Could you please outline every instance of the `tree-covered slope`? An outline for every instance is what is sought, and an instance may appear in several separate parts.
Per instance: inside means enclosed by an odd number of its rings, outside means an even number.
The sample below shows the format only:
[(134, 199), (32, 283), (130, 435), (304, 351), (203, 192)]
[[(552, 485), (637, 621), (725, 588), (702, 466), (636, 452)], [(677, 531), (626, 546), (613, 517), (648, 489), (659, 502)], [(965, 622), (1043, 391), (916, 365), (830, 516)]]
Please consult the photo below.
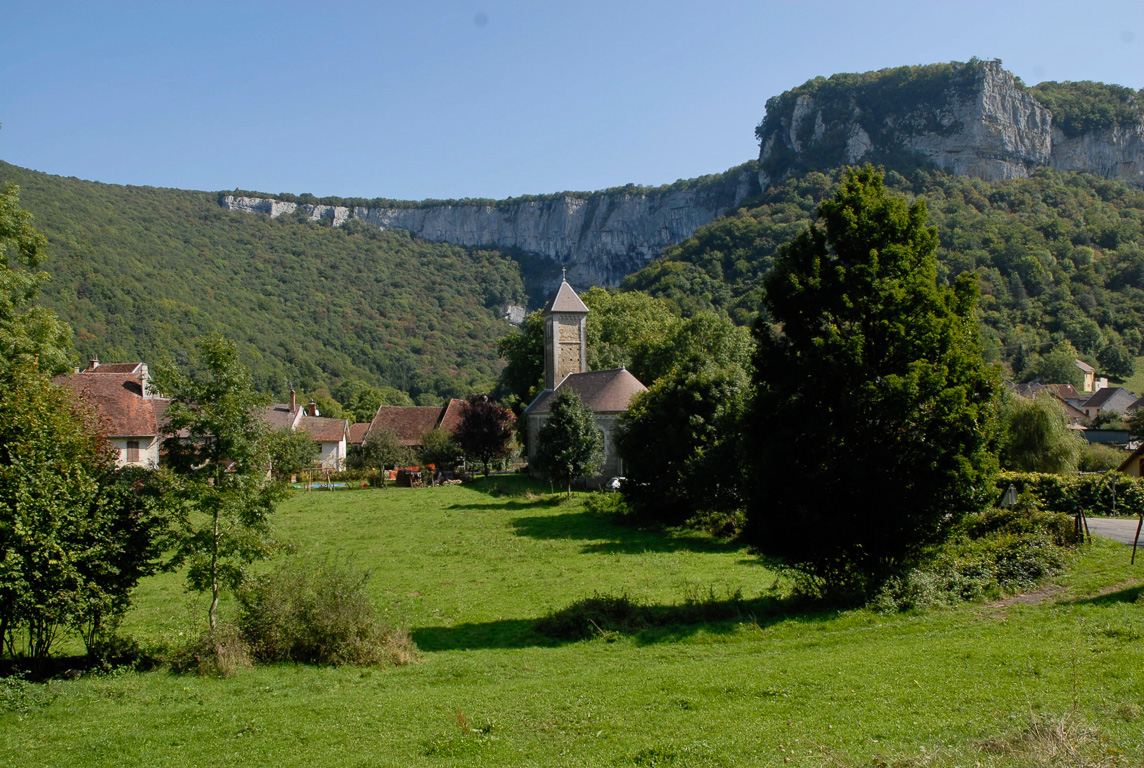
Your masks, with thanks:
[[(1028, 179), (992, 183), (936, 172), (888, 173), (887, 185), (911, 198), (924, 197), (940, 237), (939, 257), (944, 281), (964, 272), (976, 272), (983, 295), (979, 311), (991, 353), (1013, 363), (1017, 372), (1055, 344), (1068, 340), (1090, 361), (1106, 346), (1122, 345), (1133, 355), (1144, 353), (1144, 193), (1120, 182), (1041, 169)], [(664, 253), (664, 258), (624, 280), (624, 290), (641, 290), (669, 300), (685, 315), (709, 308), (728, 312), (739, 323), (749, 323), (758, 312), (762, 277), (771, 266), (775, 250), (810, 222), (815, 206), (833, 190), (838, 176), (810, 172), (769, 189), (751, 205), (698, 231), (695, 236)]]
[(500, 370), (494, 343), (507, 329), (499, 311), (506, 302), (524, 302), (519, 266), (501, 253), (419, 242), (406, 234), (352, 223), (337, 230), (285, 216), (275, 220), (223, 210), (214, 193), (109, 185), (47, 175), (0, 163), (0, 184), (19, 184), (21, 204), (35, 215), (35, 225), (50, 239), (49, 258), (44, 267), (53, 275), (40, 300), (73, 326), (79, 359), (97, 355), (105, 361), (184, 359), (198, 337), (215, 329), (236, 340), (261, 389), (283, 393), (287, 380), (303, 390), (355, 378), (412, 392), (457, 396), (490, 386)]

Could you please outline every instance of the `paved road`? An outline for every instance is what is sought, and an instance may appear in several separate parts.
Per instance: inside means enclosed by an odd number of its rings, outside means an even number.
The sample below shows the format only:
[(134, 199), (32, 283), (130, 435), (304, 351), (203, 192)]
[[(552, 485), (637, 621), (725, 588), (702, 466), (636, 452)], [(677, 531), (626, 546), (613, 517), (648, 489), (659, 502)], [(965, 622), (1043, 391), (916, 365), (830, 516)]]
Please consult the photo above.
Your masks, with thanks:
[[(1088, 523), (1089, 532), (1094, 535), (1098, 535), (1131, 545), (1134, 540), (1139, 522), (1139, 517), (1113, 519), (1089, 518)], [(1141, 544), (1144, 545), (1144, 531), (1141, 531)]]

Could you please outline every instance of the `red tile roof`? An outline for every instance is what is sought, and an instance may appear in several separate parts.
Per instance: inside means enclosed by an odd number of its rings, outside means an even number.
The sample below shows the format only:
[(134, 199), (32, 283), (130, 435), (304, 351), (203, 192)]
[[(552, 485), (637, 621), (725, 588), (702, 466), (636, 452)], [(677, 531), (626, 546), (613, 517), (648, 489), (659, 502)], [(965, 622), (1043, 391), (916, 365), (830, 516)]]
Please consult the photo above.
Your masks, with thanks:
[(637, 378), (624, 368), (569, 374), (555, 390), (546, 390), (528, 407), (527, 414), (550, 412), (551, 400), (560, 392), (568, 388), (575, 392), (592, 411), (599, 413), (627, 411), (631, 397), (647, 389)]
[(56, 384), (69, 387), (94, 407), (100, 415), (109, 437), (123, 437), (154, 436), (160, 434), (162, 418), (170, 401), (162, 398), (144, 398), (143, 393), (143, 384), (141, 373), (119, 373), (105, 372), (102, 365), (96, 372), (83, 372), (70, 376), (52, 379)]
[(318, 442), (340, 442), (346, 435), (348, 424), (348, 420), (324, 417), (316, 417), (303, 414), (297, 428), (306, 431)]
[(459, 427), (461, 422), (461, 408), (465, 401), (458, 399), (451, 399), (443, 410), (439, 420), (438, 426), (454, 434)]
[(387, 428), (394, 431), (403, 445), (417, 446), (422, 444), (422, 435), (437, 426), (442, 411), (442, 407), (396, 406), (381, 406), (370, 425), (370, 431)]
[(96, 369), (87, 368), (83, 373), (104, 373), (127, 374), (140, 372), (143, 365), (140, 361), (132, 363), (99, 364)]
[(270, 425), (274, 429), (291, 429), (295, 427), (297, 419), (300, 415), (300, 411), (291, 411), (289, 404), (276, 403), (269, 406), (262, 416)]
[(361, 445), (371, 425), (369, 422), (361, 422), (350, 425), (347, 440), (348, 444)]

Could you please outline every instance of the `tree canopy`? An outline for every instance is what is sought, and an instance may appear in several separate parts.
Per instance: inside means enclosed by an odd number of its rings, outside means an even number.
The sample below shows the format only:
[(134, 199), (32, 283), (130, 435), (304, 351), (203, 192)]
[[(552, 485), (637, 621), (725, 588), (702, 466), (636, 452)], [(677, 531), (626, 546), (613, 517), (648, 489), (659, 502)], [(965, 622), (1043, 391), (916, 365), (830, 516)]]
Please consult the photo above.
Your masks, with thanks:
[(571, 388), (564, 388), (552, 401), (549, 416), (539, 431), (534, 465), (543, 474), (554, 482), (565, 487), (570, 497), (572, 482), (581, 477), (597, 474), (604, 457), (603, 437), (592, 412)]
[(22, 361), (29, 361), (38, 369), (50, 374), (62, 373), (68, 369), (71, 337), (71, 329), (59, 321), (54, 312), (44, 307), (33, 304), (43, 286), (49, 279), (48, 273), (38, 270), (46, 257), (47, 239), (33, 227), (31, 214), (19, 206), (19, 188), (10, 183), (0, 195), (0, 372)]
[(936, 232), (927, 226), (925, 203), (910, 204), (886, 192), (882, 175), (869, 166), (848, 172), (834, 196), (819, 206), (819, 222), (782, 248), (765, 284), (765, 304), (775, 325), (762, 322), (756, 325), (755, 404), (745, 427), (753, 448), (748, 469), (754, 494), (749, 510), (748, 533), (762, 552), (780, 558), (825, 590), (864, 595), (916, 558), (923, 547), (941, 539), (954, 521), (985, 504), (996, 463), (992, 450), (997, 372), (984, 364), (973, 315), (976, 293), (972, 280), (959, 280), (953, 289), (937, 285)]
[(515, 424), (515, 418), (511, 411), (486, 395), (471, 395), (463, 403), (460, 410), (461, 420), (455, 432), (456, 441), (465, 455), (483, 464), (485, 477), (489, 476), (491, 463), (495, 460), (508, 457), (512, 453)]
[(1064, 405), (1049, 393), (1042, 392), (1032, 399), (1011, 395), (1005, 396), (1001, 410), (1002, 436), (1000, 456), (1002, 468), (1027, 472), (1062, 473), (1075, 470), (1087, 442), (1070, 429)]
[(218, 334), (206, 336), (200, 343), (200, 368), (188, 372), (167, 361), (156, 367), (153, 383), (159, 392), (173, 399), (168, 409), (165, 447), (171, 468), (180, 476), (179, 497), (180, 502), (173, 565), (188, 563), (188, 586), (197, 591), (209, 591), (212, 597), (208, 613), (210, 629), (214, 631), (220, 593), (241, 583), (247, 563), (269, 556), (273, 549), (269, 518), (282, 494), (281, 486), (265, 478), (269, 463), (268, 428), (260, 413), (270, 401), (254, 390), (250, 369), (240, 362), (235, 344)]

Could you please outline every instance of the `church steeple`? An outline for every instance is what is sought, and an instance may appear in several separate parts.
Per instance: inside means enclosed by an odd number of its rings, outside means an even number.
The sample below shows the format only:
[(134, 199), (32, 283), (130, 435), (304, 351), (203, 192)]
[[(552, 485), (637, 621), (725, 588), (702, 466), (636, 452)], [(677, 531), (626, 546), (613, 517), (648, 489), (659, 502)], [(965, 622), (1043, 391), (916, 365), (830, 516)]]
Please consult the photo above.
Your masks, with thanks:
[(586, 321), (588, 309), (565, 279), (544, 310), (545, 330), (545, 389), (554, 389), (568, 374), (587, 372)]

